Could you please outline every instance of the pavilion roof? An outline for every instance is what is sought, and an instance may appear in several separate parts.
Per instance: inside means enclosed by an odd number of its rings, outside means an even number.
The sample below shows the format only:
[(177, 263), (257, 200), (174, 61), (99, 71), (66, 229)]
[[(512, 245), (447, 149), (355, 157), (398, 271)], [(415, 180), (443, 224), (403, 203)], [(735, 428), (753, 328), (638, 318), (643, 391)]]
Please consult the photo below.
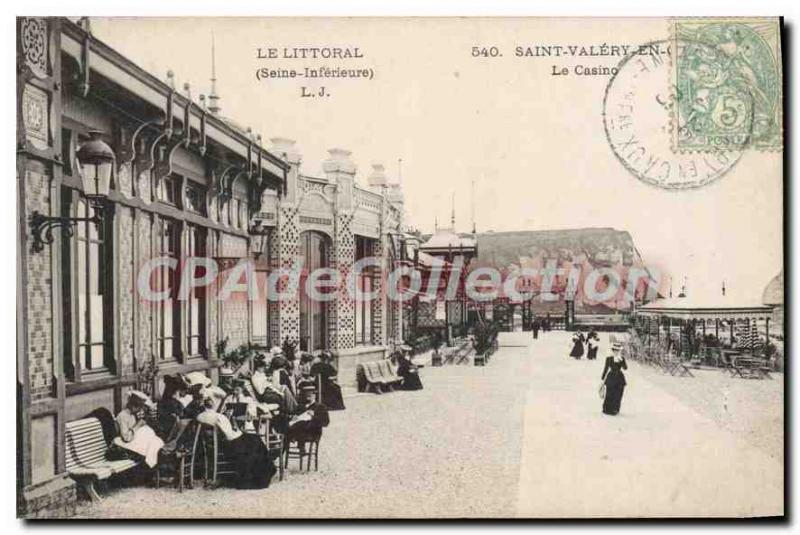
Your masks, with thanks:
[(659, 316), (683, 319), (720, 319), (741, 317), (746, 318), (765, 318), (771, 315), (773, 307), (769, 305), (765, 305), (755, 300), (740, 299), (734, 296), (724, 296), (720, 294), (715, 296), (690, 296), (659, 299), (638, 308), (638, 313), (645, 316)]
[(424, 243), (420, 247), (420, 249), (435, 250), (440, 250), (451, 249), (456, 250), (460, 248), (469, 249), (475, 248), (475, 240), (471, 238), (459, 236), (452, 228), (438, 228), (434, 234)]

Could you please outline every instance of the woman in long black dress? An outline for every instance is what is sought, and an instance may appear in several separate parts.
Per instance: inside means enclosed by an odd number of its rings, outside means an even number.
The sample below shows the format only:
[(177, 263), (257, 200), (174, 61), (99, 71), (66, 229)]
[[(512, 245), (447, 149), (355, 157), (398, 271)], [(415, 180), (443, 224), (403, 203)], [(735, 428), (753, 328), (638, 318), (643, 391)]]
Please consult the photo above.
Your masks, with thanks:
[(157, 404), (157, 426), (156, 433), (166, 442), (170, 440), (179, 429), (179, 421), (187, 417), (184, 416), (185, 406), (182, 400), (186, 395), (186, 391), (188, 387), (180, 375), (163, 375), (164, 389), (161, 398)]
[(615, 415), (619, 413), (621, 402), (626, 384), (625, 376), (622, 370), (627, 370), (627, 365), (625, 359), (621, 354), (622, 343), (614, 342), (612, 346), (613, 355), (606, 358), (603, 372), (601, 378), (606, 387), (603, 405), (603, 413), (610, 415)]
[(222, 435), (221, 446), (226, 456), (234, 461), (236, 473), (236, 487), (240, 489), (260, 489), (268, 487), (276, 471), (273, 460), (266, 446), (257, 434), (245, 433), (233, 427), (230, 421), (224, 414), (217, 412), (216, 407), (218, 402), (212, 395), (203, 394), (204, 411), (196, 417), (198, 422), (218, 429)]
[(411, 360), (410, 354), (405, 350), (398, 358), (398, 362), (397, 375), (403, 378), (402, 387), (405, 390), (419, 390), (424, 389), (418, 374), (418, 368)]
[(587, 360), (592, 360), (596, 359), (599, 346), (599, 337), (596, 332), (592, 331), (587, 335)]
[(311, 376), (315, 378), (315, 382), (320, 389), (319, 398), (322, 404), (326, 406), (328, 410), (332, 411), (345, 409), (341, 388), (336, 381), (338, 373), (335, 367), (330, 363), (332, 356), (329, 352), (323, 351), (315, 362), (311, 365), (310, 372)]
[(579, 360), (583, 355), (584, 351), (583, 338), (582, 334), (577, 333), (572, 337), (573, 347), (569, 355), (569, 356)]

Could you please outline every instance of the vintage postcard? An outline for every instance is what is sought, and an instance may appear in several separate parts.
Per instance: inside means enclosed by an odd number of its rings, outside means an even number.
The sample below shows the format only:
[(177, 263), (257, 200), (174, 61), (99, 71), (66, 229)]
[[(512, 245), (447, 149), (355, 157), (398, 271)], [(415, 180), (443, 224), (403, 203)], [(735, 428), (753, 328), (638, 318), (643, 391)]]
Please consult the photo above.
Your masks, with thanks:
[(784, 159), (784, 65), (781, 18), (127, 18), (22, 16), (16, 22), (17, 398), (17, 515), (22, 518), (169, 519), (753, 518), (785, 515)]

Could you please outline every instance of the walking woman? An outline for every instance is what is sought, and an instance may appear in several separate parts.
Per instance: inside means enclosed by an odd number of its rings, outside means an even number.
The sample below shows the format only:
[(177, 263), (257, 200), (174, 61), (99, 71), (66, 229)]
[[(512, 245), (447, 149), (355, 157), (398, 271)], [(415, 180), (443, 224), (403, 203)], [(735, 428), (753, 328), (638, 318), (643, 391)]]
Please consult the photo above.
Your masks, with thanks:
[(591, 331), (588, 335), (587, 340), (587, 359), (592, 360), (596, 359), (599, 346), (599, 336), (595, 331)]
[(582, 357), (584, 352), (583, 337), (582, 333), (577, 333), (572, 337), (573, 346), (569, 356), (579, 360)]
[(627, 365), (624, 357), (621, 355), (622, 343), (615, 341), (612, 344), (612, 355), (606, 358), (601, 380), (605, 386), (605, 392), (603, 406), (603, 413), (610, 415), (616, 415), (619, 413), (621, 402), (626, 384), (625, 374), (621, 370), (627, 370)]

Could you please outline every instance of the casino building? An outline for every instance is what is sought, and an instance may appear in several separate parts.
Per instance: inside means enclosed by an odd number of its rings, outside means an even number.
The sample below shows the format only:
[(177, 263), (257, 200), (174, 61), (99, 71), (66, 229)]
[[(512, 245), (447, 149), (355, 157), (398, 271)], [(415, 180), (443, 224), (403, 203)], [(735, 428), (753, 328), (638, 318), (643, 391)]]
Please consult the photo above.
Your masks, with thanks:
[(177, 89), (170, 74), (164, 80), (145, 71), (91, 34), (88, 19), (75, 22), (62, 18), (18, 18), (17, 23), (17, 299), (18, 509), (20, 516), (70, 516), (77, 492), (65, 469), (64, 425), (101, 408), (117, 413), (132, 387), (158, 394), (163, 374), (198, 370), (215, 378), (220, 364), (213, 347), (226, 337), (231, 347), (250, 342), (266, 347), (291, 340), (305, 350), (330, 349), (338, 354), (341, 382), (355, 381), (355, 363), (385, 355), (389, 341), (403, 339), (400, 305), (386, 299), (380, 270), (366, 270), (357, 277), (360, 292), (375, 291), (381, 298), (365, 302), (340, 291), (334, 302), (321, 303), (302, 296), (280, 301), (212, 298), (217, 288), (195, 291), (187, 301), (175, 298), (179, 272), (163, 267), (150, 279), (154, 289), (166, 290), (170, 298), (154, 305), (143, 301), (136, 291), (139, 270), (148, 259), (165, 256), (179, 261), (192, 255), (216, 258), (220, 270), (230, 269), (231, 260), (251, 258), (259, 278), (302, 259), (305, 268), (332, 267), (346, 274), (358, 259), (373, 255), (387, 271), (398, 259), (403, 233), (403, 197), (399, 185), (390, 183), (382, 166), (375, 164), (364, 185), (357, 184), (356, 169), (347, 150), (332, 149), (319, 177), (305, 174), (294, 142), (277, 138), (266, 148), (259, 137), (222, 115), (213, 77), (209, 96), (193, 95), (189, 85)]

